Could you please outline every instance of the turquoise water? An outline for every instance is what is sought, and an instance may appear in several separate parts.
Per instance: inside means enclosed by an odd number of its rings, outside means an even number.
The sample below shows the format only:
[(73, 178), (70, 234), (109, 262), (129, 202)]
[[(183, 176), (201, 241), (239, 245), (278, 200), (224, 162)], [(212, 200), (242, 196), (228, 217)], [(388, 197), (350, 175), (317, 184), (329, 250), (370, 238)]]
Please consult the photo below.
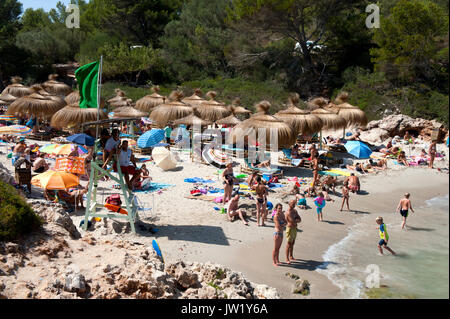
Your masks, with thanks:
[(380, 277), (380, 285), (387, 285), (395, 297), (408, 296), (418, 298), (449, 298), (449, 195), (428, 200), (424, 206), (415, 209), (416, 213), (410, 213), (407, 223), (407, 231), (401, 230), (401, 215), (390, 213), (381, 214), (385, 220), (390, 238), (388, 246), (396, 252), (398, 256), (393, 256), (385, 250), (383, 256), (379, 255), (377, 248), (377, 243), (379, 239), (373, 214), (363, 217), (350, 230), (347, 236), (341, 241), (329, 247), (323, 257), (328, 264), (318, 271), (326, 275), (340, 288), (345, 298), (362, 298), (366, 285), (366, 279), (369, 274), (366, 270), (367, 266), (374, 265), (379, 269)]

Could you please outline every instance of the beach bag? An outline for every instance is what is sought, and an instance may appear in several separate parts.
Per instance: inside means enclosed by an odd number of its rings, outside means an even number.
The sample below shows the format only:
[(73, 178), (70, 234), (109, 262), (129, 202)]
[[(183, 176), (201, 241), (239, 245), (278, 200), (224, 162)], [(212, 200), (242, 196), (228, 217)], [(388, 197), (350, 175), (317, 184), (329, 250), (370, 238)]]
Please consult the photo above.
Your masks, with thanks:
[(121, 206), (122, 202), (120, 198), (120, 194), (112, 194), (106, 198), (106, 203), (112, 205), (117, 206)]

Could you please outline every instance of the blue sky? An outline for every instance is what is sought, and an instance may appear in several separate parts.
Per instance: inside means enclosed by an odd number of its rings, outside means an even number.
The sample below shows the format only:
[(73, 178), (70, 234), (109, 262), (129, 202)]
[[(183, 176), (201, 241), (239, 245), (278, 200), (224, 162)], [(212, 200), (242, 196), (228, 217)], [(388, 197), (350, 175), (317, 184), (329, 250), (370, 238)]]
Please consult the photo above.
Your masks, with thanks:
[(32, 9), (42, 8), (46, 11), (48, 11), (53, 8), (55, 8), (58, 1), (60, 1), (66, 5), (70, 3), (70, 0), (19, 0), (19, 2), (21, 2), (23, 6), (23, 11), (24, 11), (28, 8), (34, 8)]

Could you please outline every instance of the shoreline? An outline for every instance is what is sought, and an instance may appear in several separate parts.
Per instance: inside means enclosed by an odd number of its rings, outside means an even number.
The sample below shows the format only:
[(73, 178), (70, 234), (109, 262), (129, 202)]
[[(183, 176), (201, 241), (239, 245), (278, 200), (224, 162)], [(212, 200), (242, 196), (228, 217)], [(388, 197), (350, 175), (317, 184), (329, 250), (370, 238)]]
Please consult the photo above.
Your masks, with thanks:
[[(273, 223), (269, 219), (266, 227), (256, 227), (255, 217), (250, 217), (250, 226), (244, 226), (241, 221), (228, 222), (226, 217), (212, 208), (221, 205), (211, 202), (183, 198), (194, 185), (183, 182), (186, 177), (200, 177), (214, 180), (212, 186), (221, 187), (221, 183), (217, 181), (217, 168), (197, 163), (192, 163), (184, 158), (179, 164), (179, 169), (172, 171), (164, 171), (147, 162), (154, 181), (175, 185), (159, 194), (138, 194), (140, 201), (151, 205), (153, 196), (156, 204), (152, 216), (141, 215), (141, 224), (159, 229), (155, 234), (137, 228), (137, 234), (133, 235), (126, 224), (114, 221), (114, 227), (109, 226), (108, 233), (103, 226), (87, 232), (77, 227), (82, 236), (92, 236), (105, 240), (125, 240), (150, 247), (153, 239), (157, 240), (167, 263), (174, 263), (180, 260), (194, 262), (221, 264), (243, 274), (250, 281), (276, 288), (282, 299), (326, 298), (345, 298), (340, 289), (324, 274), (318, 272), (317, 268), (328, 265), (328, 261), (324, 259), (324, 255), (331, 246), (341, 241), (360, 218), (370, 215), (374, 218), (382, 212), (392, 217), (398, 201), (405, 191), (412, 193), (413, 205), (419, 207), (419, 203), (448, 192), (448, 174), (419, 167), (407, 168), (391, 165), (388, 170), (361, 176), (363, 195), (350, 194), (350, 206), (355, 212), (339, 212), (341, 197), (331, 195), (335, 202), (328, 202), (324, 210), (324, 222), (317, 222), (317, 216), (314, 209), (298, 210), (302, 218), (294, 250), (294, 257), (300, 259), (290, 266), (273, 266), (271, 259), (273, 244)], [(291, 290), (296, 280), (286, 277), (286, 273), (294, 274), (310, 282), (311, 295), (306, 296), (293, 294)], [(284, 193), (293, 182), (289, 182), (283, 189), (269, 193), (268, 200), (275, 204), (281, 202), (285, 210), (290, 197), (282, 199)], [(116, 192), (112, 187), (113, 182), (102, 182), (100, 199)], [(70, 215), (76, 227), (84, 217), (84, 211), (76, 211)], [(240, 203), (248, 213), (253, 210), (254, 202), (243, 198)], [(310, 173), (305, 170), (289, 169), (285, 168), (288, 176), (297, 176)], [(285, 237), (280, 250), (280, 261), (285, 261)], [(12, 164), (8, 160), (3, 163), (13, 173)], [(307, 198), (308, 205), (313, 207), (311, 198)], [(34, 196), (39, 194), (38, 189), (33, 188)], [(446, 161), (439, 166), (446, 167)], [(372, 238), (378, 238), (375, 231)], [(340, 187), (336, 190), (340, 195)], [(236, 166), (235, 173), (239, 172)]]

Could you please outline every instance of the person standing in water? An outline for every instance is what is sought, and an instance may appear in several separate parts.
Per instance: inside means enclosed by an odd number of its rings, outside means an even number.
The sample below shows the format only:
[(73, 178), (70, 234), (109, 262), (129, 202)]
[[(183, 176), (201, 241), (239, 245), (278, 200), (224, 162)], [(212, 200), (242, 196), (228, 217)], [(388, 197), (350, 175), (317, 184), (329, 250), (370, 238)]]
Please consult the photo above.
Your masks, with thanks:
[(403, 218), (402, 228), (403, 230), (406, 225), (406, 220), (408, 216), (409, 210), (410, 209), (414, 214), (414, 208), (413, 210), (412, 205), (410, 199), (409, 200), (410, 195), (409, 193), (405, 193), (404, 198), (401, 199), (399, 203), (397, 208), (397, 212), (399, 212)]
[(378, 217), (376, 218), (376, 222), (379, 226), (378, 228), (379, 230), (380, 240), (378, 244), (378, 247), (381, 255), (383, 255), (383, 251), (382, 247), (383, 247), (394, 255), (396, 255), (396, 254), (392, 249), (387, 246), (389, 238), (389, 236), (387, 232), (387, 229), (382, 217)]

